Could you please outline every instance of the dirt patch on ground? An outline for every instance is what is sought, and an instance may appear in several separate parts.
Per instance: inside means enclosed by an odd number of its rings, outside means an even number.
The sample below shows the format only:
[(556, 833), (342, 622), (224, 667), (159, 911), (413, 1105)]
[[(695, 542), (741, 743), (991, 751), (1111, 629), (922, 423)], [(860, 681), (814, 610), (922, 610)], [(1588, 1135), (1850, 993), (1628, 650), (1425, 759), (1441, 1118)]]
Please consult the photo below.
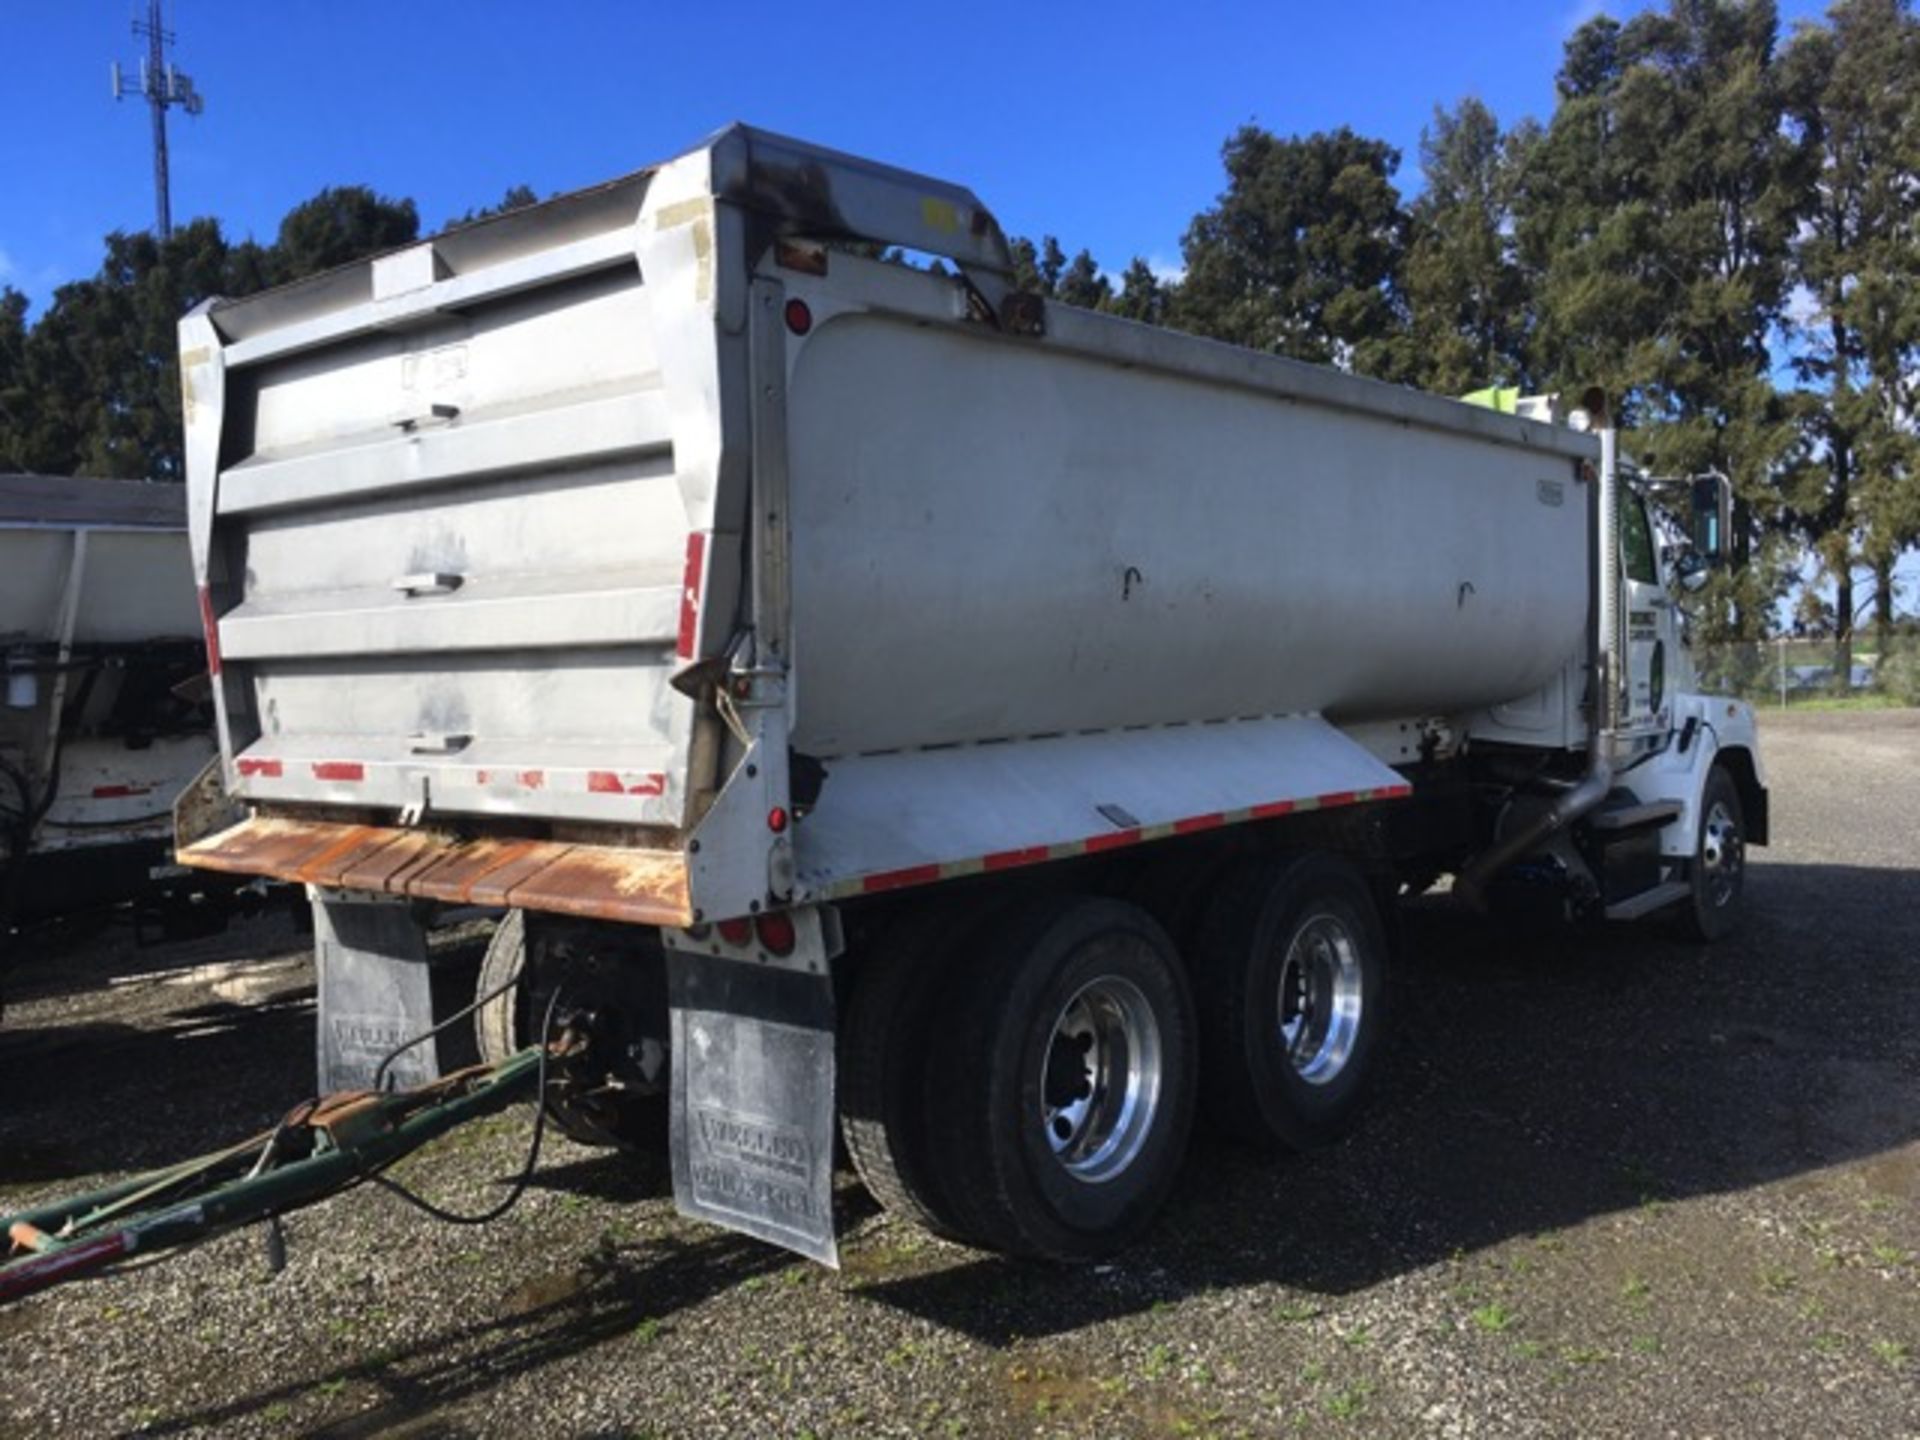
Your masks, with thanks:
[[(1333, 1151), (1279, 1160), (1203, 1143), (1163, 1224), (1120, 1262), (1076, 1272), (1014, 1264), (952, 1248), (878, 1213), (850, 1181), (840, 1187), (848, 1265), (837, 1275), (674, 1216), (664, 1167), (555, 1142), (535, 1189), (506, 1221), (475, 1231), (433, 1225), (382, 1194), (359, 1192), (289, 1220), (290, 1266), (268, 1279), (259, 1236), (234, 1236), (165, 1265), (67, 1290), (0, 1314), (0, 1434), (388, 1435), (1699, 1435), (1920, 1435), (1920, 713), (1769, 716), (1765, 723), (1776, 845), (1754, 855), (1749, 923), (1735, 941), (1709, 950), (1638, 930), (1549, 941), (1499, 940), (1441, 913), (1415, 917), (1413, 955), (1397, 977), (1398, 1037), (1370, 1124)], [(139, 951), (115, 931), (55, 935), (20, 979), (0, 1043), (0, 1204), (72, 1188), (195, 1151), (268, 1120), (313, 1077), (306, 941), (286, 925), (262, 922), (186, 950)], [(408, 1171), (439, 1202), (477, 1210), (519, 1166), (528, 1124), (516, 1113), (460, 1131)], [(252, 979), (227, 962), (274, 958)]]

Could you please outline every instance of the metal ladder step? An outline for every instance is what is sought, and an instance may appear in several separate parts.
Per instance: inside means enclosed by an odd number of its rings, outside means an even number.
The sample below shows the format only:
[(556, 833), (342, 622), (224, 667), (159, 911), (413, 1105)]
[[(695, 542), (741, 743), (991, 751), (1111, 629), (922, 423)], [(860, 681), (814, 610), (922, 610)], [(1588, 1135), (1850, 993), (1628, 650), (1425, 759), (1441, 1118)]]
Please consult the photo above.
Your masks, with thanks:
[(1593, 829), (1605, 832), (1618, 832), (1652, 826), (1664, 826), (1680, 816), (1683, 807), (1680, 801), (1663, 800), (1596, 812), (1589, 820)]
[(1688, 897), (1692, 890), (1691, 882), (1684, 880), (1676, 880), (1660, 884), (1607, 906), (1604, 913), (1607, 920), (1634, 920)]

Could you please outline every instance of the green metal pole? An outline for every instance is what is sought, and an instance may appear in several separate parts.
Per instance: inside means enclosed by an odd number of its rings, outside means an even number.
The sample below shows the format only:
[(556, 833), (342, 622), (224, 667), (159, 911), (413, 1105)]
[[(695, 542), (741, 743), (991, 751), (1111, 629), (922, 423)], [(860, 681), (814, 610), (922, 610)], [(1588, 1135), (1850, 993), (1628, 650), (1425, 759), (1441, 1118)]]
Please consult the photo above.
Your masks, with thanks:
[(144, 1191), (157, 1195), (194, 1181), (208, 1181), (223, 1168), (246, 1160), (266, 1145), (266, 1134), (201, 1159), (0, 1220), (6, 1231), (40, 1232), (35, 1252), (0, 1267), (0, 1304), (108, 1266), (129, 1254), (160, 1251), (310, 1205), (378, 1171), (466, 1121), (495, 1112), (527, 1096), (535, 1088), (543, 1052), (536, 1046), (507, 1059), (469, 1090), (421, 1105), (418, 1097), (404, 1093), (374, 1097), (375, 1117), (355, 1123), (353, 1136), (336, 1147), (318, 1132), (314, 1154), (255, 1174), (242, 1174), (123, 1216), (118, 1203)]

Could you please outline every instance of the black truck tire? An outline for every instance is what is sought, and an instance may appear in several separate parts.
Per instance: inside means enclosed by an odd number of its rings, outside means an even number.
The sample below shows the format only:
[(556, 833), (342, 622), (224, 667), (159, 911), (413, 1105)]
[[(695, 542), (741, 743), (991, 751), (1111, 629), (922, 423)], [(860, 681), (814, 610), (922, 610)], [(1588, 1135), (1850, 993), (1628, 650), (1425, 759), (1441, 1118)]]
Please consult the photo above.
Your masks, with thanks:
[(1023, 904), (956, 954), (934, 1037), (930, 1157), (962, 1231), (979, 1244), (1008, 1253), (1071, 1262), (1092, 1260), (1127, 1245), (1153, 1220), (1175, 1182), (1187, 1147), (1197, 1087), (1196, 1023), (1186, 976), (1165, 932), (1140, 908), (1116, 900), (1058, 896)]
[(952, 905), (931, 904), (913, 910), (890, 926), (858, 971), (841, 1020), (838, 1065), (838, 1084), (841, 1131), (848, 1155), (868, 1192), (880, 1205), (949, 1240), (967, 1240), (941, 1191), (929, 1155), (930, 1032), (950, 953), (964, 928), (964, 916)]
[[(473, 1021), (482, 1061), (495, 1064), (543, 1038), (535, 1034), (555, 985), (579, 984), (565, 958), (548, 952), (548, 926), (534, 930), (529, 950), (530, 923), (525, 911), (513, 908), (498, 925), (483, 959), (475, 992), (478, 997), (507, 987), (476, 1010)], [(546, 1104), (548, 1118), (563, 1134), (584, 1145), (666, 1153), (670, 1105), (664, 1087), (654, 1092), (619, 1083), (615, 1076), (608, 1083), (583, 1086), (566, 1079), (550, 1081)], [(659, 1009), (657, 1020), (664, 1020), (664, 976), (660, 977), (659, 996), (648, 995), (636, 1004), (629, 984), (618, 987), (629, 1014), (620, 1017), (622, 1033), (617, 1049), (626, 1053), (639, 1043), (636, 1022), (642, 1009)], [(555, 928), (585, 931), (585, 924), (544, 917)], [(646, 1027), (664, 1032), (663, 1024)]]
[(1703, 789), (1694, 858), (1691, 867), (1691, 895), (1677, 907), (1676, 922), (1685, 938), (1707, 943), (1727, 937), (1737, 927), (1745, 872), (1745, 819), (1738, 785), (1725, 767), (1715, 762)]
[(1193, 957), (1202, 1028), (1202, 1116), (1209, 1124), (1243, 1140), (1300, 1150), (1326, 1144), (1347, 1132), (1358, 1118), (1378, 1060), (1385, 1023), (1387, 938), (1372, 896), (1362, 876), (1344, 861), (1324, 853), (1243, 861), (1222, 878), (1199, 929)]

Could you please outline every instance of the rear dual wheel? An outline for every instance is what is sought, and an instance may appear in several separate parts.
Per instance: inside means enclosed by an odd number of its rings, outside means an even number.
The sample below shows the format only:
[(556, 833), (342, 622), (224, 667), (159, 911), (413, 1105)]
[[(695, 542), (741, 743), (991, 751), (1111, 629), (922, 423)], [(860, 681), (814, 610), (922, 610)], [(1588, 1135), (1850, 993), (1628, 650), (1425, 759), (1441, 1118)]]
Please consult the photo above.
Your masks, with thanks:
[[(1196, 1022), (1185, 976), (1164, 932), (1139, 908), (1112, 900), (1050, 896), (1029, 902), (957, 939), (944, 954), (923, 957), (920, 977), (866, 976), (848, 1011), (855, 1049), (893, 1049), (890, 1090), (850, 1070), (843, 1092), (850, 1152), (875, 1196), (953, 1238), (1009, 1253), (1071, 1261), (1095, 1258), (1127, 1244), (1151, 1221), (1176, 1179), (1190, 1130), (1197, 1081)], [(897, 1163), (875, 1169), (874, 1130)], [(913, 1005), (888, 1005), (889, 991), (912, 986)]]
[(1070, 1261), (1092, 1259), (1124, 1246), (1147, 1226), (1175, 1183), (1197, 1104), (1214, 1127), (1254, 1141), (1300, 1148), (1331, 1142), (1355, 1123), (1377, 1064), (1385, 1016), (1386, 933), (1365, 878), (1335, 856), (1242, 860), (1220, 876), (1200, 910), (1190, 954), (1192, 984), (1164, 931), (1139, 907), (1113, 900), (1047, 896), (968, 928), (953, 910), (930, 915), (862, 974), (846, 1013), (841, 1095), (848, 1148), (869, 1189), (883, 1204), (950, 1238), (1010, 1253)]
[(856, 981), (841, 1019), (837, 1083), (842, 1135), (849, 1157), (868, 1191), (883, 1207), (946, 1239), (966, 1241), (944, 1189), (944, 1178), (934, 1156), (925, 1118), (929, 1099), (929, 1055), (937, 1005), (947, 977), (946, 962), (968, 933), (968, 919), (956, 905), (936, 902), (910, 909), (882, 931)]
[(1290, 858), (1245, 860), (1222, 876), (1199, 927), (1192, 955), (1203, 1026), (1203, 1119), (1238, 1138), (1300, 1150), (1330, 1142), (1350, 1129), (1360, 1113), (1373, 1074), (1384, 1027), (1386, 936), (1367, 884), (1351, 866), (1331, 855), (1313, 854)]

